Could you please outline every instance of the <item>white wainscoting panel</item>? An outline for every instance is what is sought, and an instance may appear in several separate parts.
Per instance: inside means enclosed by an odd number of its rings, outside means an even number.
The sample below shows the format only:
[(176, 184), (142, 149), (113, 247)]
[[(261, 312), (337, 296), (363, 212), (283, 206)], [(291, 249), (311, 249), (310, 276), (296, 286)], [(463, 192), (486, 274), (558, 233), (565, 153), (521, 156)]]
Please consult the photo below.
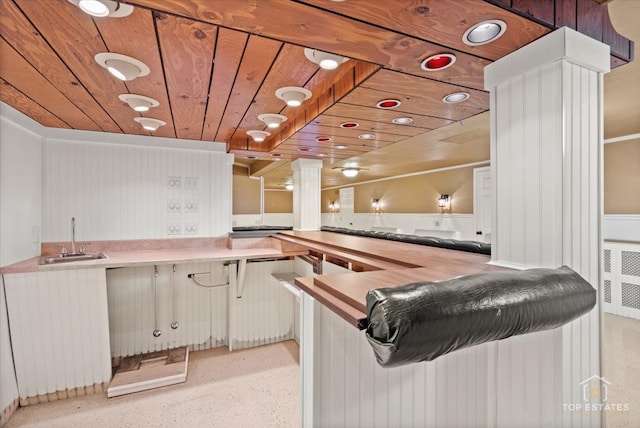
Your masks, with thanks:
[(226, 234), (231, 228), (231, 156), (224, 153), (103, 143), (82, 142), (46, 139), (44, 165), (44, 202), (43, 241), (67, 241), (71, 239), (70, 217), (76, 217), (76, 240), (142, 239), (181, 237), (218, 236)]
[[(158, 310), (156, 315), (156, 295), (154, 291), (154, 266), (133, 267), (107, 270), (107, 285), (109, 304), (109, 322), (111, 338), (111, 357), (123, 357), (191, 345), (198, 351), (227, 344), (227, 316), (228, 286), (206, 288), (196, 285), (187, 275), (195, 272), (197, 281), (205, 285), (218, 285), (228, 283), (227, 269), (221, 261), (210, 263), (187, 263), (174, 265), (177, 271), (173, 272), (173, 265), (159, 265), (156, 279)], [(157, 338), (152, 334), (156, 328), (162, 332)], [(176, 329), (170, 328), (173, 322), (179, 323)]]
[(18, 387), (21, 399), (109, 382), (111, 378), (111, 365), (109, 343), (109, 329), (107, 307), (107, 294), (104, 269), (80, 269), (43, 272), (35, 272), (4, 275), (6, 295)]
[[(0, 377), (2, 380), (0, 383), (0, 415), (4, 416), (4, 410), (13, 405), (15, 401), (19, 396), (13, 360), (11, 341), (9, 333), (9, 328), (3, 278), (0, 275)], [(3, 417), (0, 417), (3, 426), (5, 421)]]
[(383, 368), (379, 366), (363, 332), (346, 323), (343, 319), (317, 301), (313, 301), (316, 318), (314, 349), (314, 426), (335, 427), (458, 427), (487, 426), (488, 416), (488, 400), (487, 396), (489, 351), (491, 344), (485, 344), (457, 351), (430, 362), (417, 363), (396, 368)]
[[(450, 237), (463, 240), (477, 240), (478, 238), (475, 233), (475, 218), (473, 214), (413, 214), (367, 213), (355, 213), (354, 218), (354, 225), (349, 227), (354, 229), (373, 230), (377, 228), (392, 228), (403, 234), (413, 234), (418, 230), (426, 230), (433, 231), (432, 236)], [(342, 227), (339, 213), (322, 213), (322, 225)]]
[(293, 226), (293, 213), (265, 213), (262, 215), (258, 214), (252, 215), (233, 215), (233, 226), (256, 226), (260, 225), (277, 226)]
[(290, 260), (281, 261), (264, 261), (247, 263), (244, 281), (244, 287), (240, 298), (237, 298), (238, 291), (233, 281), (231, 289), (230, 303), (233, 307), (230, 313), (232, 326), (231, 349), (239, 349), (271, 343), (294, 338), (294, 331), (295, 297), (288, 291), (282, 287), (276, 279), (271, 276), (272, 273), (294, 272), (294, 261)]

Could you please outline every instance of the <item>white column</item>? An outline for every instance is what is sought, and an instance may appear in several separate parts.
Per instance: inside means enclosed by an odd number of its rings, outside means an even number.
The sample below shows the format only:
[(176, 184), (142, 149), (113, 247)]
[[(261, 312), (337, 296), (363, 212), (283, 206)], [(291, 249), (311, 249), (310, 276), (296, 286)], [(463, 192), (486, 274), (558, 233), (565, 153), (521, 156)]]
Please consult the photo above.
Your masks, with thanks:
[(293, 182), (294, 186), (293, 195), (293, 212), (294, 218), (293, 225), (295, 230), (318, 230), (321, 225), (321, 210), (320, 206), (321, 194), (321, 175), (322, 161), (313, 159), (298, 159), (291, 163), (293, 174)]
[[(609, 47), (571, 29), (562, 28), (489, 65), (485, 70), (485, 88), (491, 93), (491, 152), (494, 198), (492, 229), (492, 263), (516, 268), (570, 266), (598, 289), (601, 205), (602, 89), (603, 74), (609, 71)], [(588, 314), (560, 329), (524, 336), (499, 342), (497, 350), (497, 426), (535, 425), (570, 426), (600, 426), (600, 413), (584, 411), (585, 405), (599, 403), (597, 396), (584, 402), (580, 382), (594, 375), (599, 375), (599, 306)], [(583, 412), (566, 410), (563, 404), (582, 404)]]

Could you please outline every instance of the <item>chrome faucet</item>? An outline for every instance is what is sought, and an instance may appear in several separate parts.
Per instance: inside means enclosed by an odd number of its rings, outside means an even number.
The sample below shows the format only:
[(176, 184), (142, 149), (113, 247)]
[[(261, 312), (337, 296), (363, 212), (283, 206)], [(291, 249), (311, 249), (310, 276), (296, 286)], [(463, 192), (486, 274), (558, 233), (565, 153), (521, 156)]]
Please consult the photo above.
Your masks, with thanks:
[(71, 254), (75, 255), (76, 254), (75, 241), (75, 217), (72, 217), (71, 220), (72, 235), (71, 244)]

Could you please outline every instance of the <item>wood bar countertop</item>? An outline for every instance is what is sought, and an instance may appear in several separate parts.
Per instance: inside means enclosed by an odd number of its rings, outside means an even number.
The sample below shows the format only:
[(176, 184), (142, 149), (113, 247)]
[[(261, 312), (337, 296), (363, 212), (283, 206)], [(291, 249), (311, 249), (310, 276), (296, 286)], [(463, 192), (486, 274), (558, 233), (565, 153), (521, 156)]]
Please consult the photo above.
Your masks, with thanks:
[(366, 322), (366, 294), (371, 289), (387, 287), (396, 287), (416, 282), (441, 281), (472, 274), (506, 269), (488, 264), (490, 256), (486, 255), (387, 240), (320, 231), (286, 231), (273, 236), (286, 242), (302, 246), (314, 252), (337, 257), (346, 262), (358, 264), (365, 259), (370, 266), (378, 266), (377, 270), (370, 270), (366, 272), (355, 272), (333, 275), (322, 275), (309, 278), (296, 278), (296, 285), (356, 327), (363, 328)]

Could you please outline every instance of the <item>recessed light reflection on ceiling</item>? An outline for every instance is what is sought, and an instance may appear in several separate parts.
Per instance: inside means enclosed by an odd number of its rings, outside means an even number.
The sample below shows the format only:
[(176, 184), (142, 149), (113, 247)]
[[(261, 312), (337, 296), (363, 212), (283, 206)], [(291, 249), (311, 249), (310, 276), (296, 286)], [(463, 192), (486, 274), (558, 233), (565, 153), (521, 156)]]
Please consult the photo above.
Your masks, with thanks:
[(507, 28), (507, 24), (501, 20), (486, 20), (474, 25), (465, 31), (462, 39), (465, 44), (473, 46), (482, 45), (494, 41), (503, 35)]
[(374, 139), (375, 137), (375, 135), (373, 134), (361, 134), (357, 136), (359, 137), (357, 138), (367, 140)]
[(348, 148), (348, 146), (346, 145), (335, 145), (337, 146), (333, 146), (337, 149), (343, 150)]

